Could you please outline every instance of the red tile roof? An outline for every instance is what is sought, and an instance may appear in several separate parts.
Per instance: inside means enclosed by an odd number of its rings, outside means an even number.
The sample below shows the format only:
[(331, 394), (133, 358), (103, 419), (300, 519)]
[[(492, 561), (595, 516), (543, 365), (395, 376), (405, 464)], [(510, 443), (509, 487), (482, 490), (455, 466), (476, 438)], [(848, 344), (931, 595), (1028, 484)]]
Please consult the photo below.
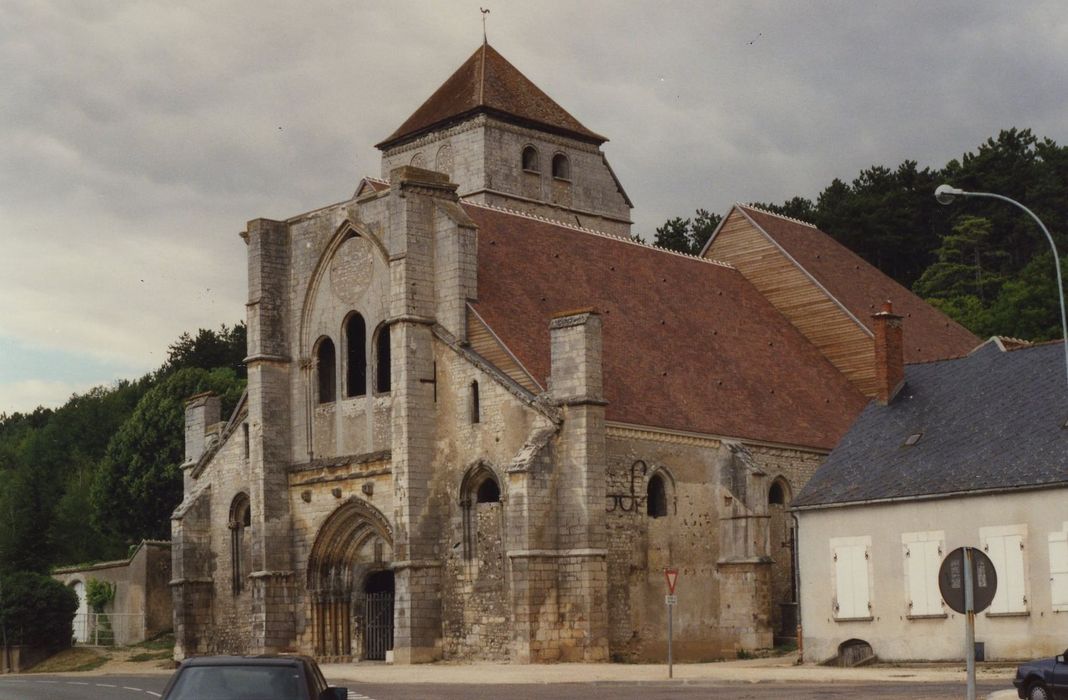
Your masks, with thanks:
[(563, 134), (598, 144), (603, 143), (606, 139), (588, 129), (535, 85), (488, 44), (484, 44), (421, 105), (393, 134), (377, 145), (378, 149), (384, 149), (406, 140), (414, 138), (432, 129), (481, 113), (488, 113), (510, 121)]
[(883, 301), (892, 300), (895, 312), (904, 316), (905, 363), (922, 362), (965, 355), (981, 342), (976, 336), (871, 265), (827, 234), (806, 223), (769, 213), (750, 206), (736, 205), (745, 214), (867, 328), (872, 331), (871, 315), (879, 310)]
[(825, 449), (835, 445), (867, 401), (737, 270), (725, 265), (661, 250), (622, 239), (484, 206), (465, 204), (465, 210), (479, 226), (477, 312), (540, 383), (550, 374), (549, 318), (557, 311), (593, 306), (602, 314), (604, 381), (607, 419), (627, 423)]

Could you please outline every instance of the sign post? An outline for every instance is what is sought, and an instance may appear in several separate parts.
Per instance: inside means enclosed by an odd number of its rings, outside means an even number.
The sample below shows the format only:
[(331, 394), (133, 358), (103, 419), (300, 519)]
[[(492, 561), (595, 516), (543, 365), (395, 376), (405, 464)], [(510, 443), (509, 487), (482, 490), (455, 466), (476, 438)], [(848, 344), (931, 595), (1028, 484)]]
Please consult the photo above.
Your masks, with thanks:
[(665, 597), (665, 604), (667, 608), (668, 629), (667, 640), (668, 672), (669, 679), (673, 678), (672, 636), (673, 638), (673, 609), (677, 602), (677, 597), (674, 593), (678, 575), (678, 570), (675, 568), (666, 568), (664, 571), (669, 593)]
[(997, 574), (992, 562), (981, 550), (970, 547), (962, 547), (954, 550), (943, 560), (938, 576), (939, 587), (943, 599), (950, 608), (965, 616), (965, 655), (967, 666), (967, 700), (976, 700), (974, 623), (975, 613), (983, 611), (991, 604), (997, 589)]

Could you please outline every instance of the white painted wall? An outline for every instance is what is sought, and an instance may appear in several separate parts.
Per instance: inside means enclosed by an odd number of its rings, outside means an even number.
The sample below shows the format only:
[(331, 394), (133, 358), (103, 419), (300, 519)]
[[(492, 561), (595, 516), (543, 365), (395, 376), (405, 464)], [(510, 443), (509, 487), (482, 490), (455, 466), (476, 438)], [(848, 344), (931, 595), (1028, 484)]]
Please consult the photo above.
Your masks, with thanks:
[[(1068, 642), (1068, 487), (937, 500), (799, 511), (799, 553), (801, 610), (806, 662), (819, 662), (835, 656), (841, 643), (853, 638), (867, 641), (881, 660), (944, 660), (964, 658), (964, 618), (941, 603), (937, 590), (937, 565), (952, 550), (963, 545), (985, 548), (998, 570), (999, 592), (992, 609), (976, 616), (976, 640), (985, 642), (986, 659), (1023, 659), (1062, 653)], [(865, 583), (871, 609), (867, 616), (861, 611)], [(840, 580), (848, 571), (850, 581)]]

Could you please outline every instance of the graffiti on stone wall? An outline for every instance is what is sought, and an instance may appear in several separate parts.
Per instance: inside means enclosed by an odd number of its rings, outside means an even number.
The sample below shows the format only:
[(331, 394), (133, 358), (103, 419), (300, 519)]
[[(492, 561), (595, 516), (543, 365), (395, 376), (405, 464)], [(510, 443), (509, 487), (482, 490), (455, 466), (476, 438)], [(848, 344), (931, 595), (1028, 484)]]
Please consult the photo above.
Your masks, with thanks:
[(605, 512), (613, 512), (617, 511), (639, 513), (646, 500), (646, 496), (642, 491), (641, 486), (649, 470), (647, 463), (639, 459), (634, 462), (630, 468), (629, 493), (607, 494), (608, 505)]

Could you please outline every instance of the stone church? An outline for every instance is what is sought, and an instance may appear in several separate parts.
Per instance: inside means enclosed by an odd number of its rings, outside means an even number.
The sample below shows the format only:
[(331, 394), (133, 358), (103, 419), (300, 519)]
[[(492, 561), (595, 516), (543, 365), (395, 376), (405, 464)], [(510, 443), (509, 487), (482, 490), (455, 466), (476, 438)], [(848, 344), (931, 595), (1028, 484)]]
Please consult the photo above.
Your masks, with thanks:
[(797, 586), (789, 503), (868, 401), (888, 391), (876, 309), (890, 298), (904, 322), (906, 362), (962, 354), (976, 338), (809, 225), (741, 205), (733, 207), (701, 256), (682, 255), (630, 239), (630, 200), (605, 157), (605, 138), (587, 128), (485, 43), (381, 144), (382, 178), (365, 178), (349, 199), (283, 220), (253, 219), (243, 234), (248, 262), (248, 389), (232, 415), (222, 417), (218, 397), (200, 394), (186, 403), (184, 499), (172, 515), (176, 655), (299, 651), (333, 661), (391, 658), (400, 664), (461, 657), (526, 662), (663, 659), (666, 643), (665, 568), (678, 568), (675, 658), (709, 661), (796, 635)]

